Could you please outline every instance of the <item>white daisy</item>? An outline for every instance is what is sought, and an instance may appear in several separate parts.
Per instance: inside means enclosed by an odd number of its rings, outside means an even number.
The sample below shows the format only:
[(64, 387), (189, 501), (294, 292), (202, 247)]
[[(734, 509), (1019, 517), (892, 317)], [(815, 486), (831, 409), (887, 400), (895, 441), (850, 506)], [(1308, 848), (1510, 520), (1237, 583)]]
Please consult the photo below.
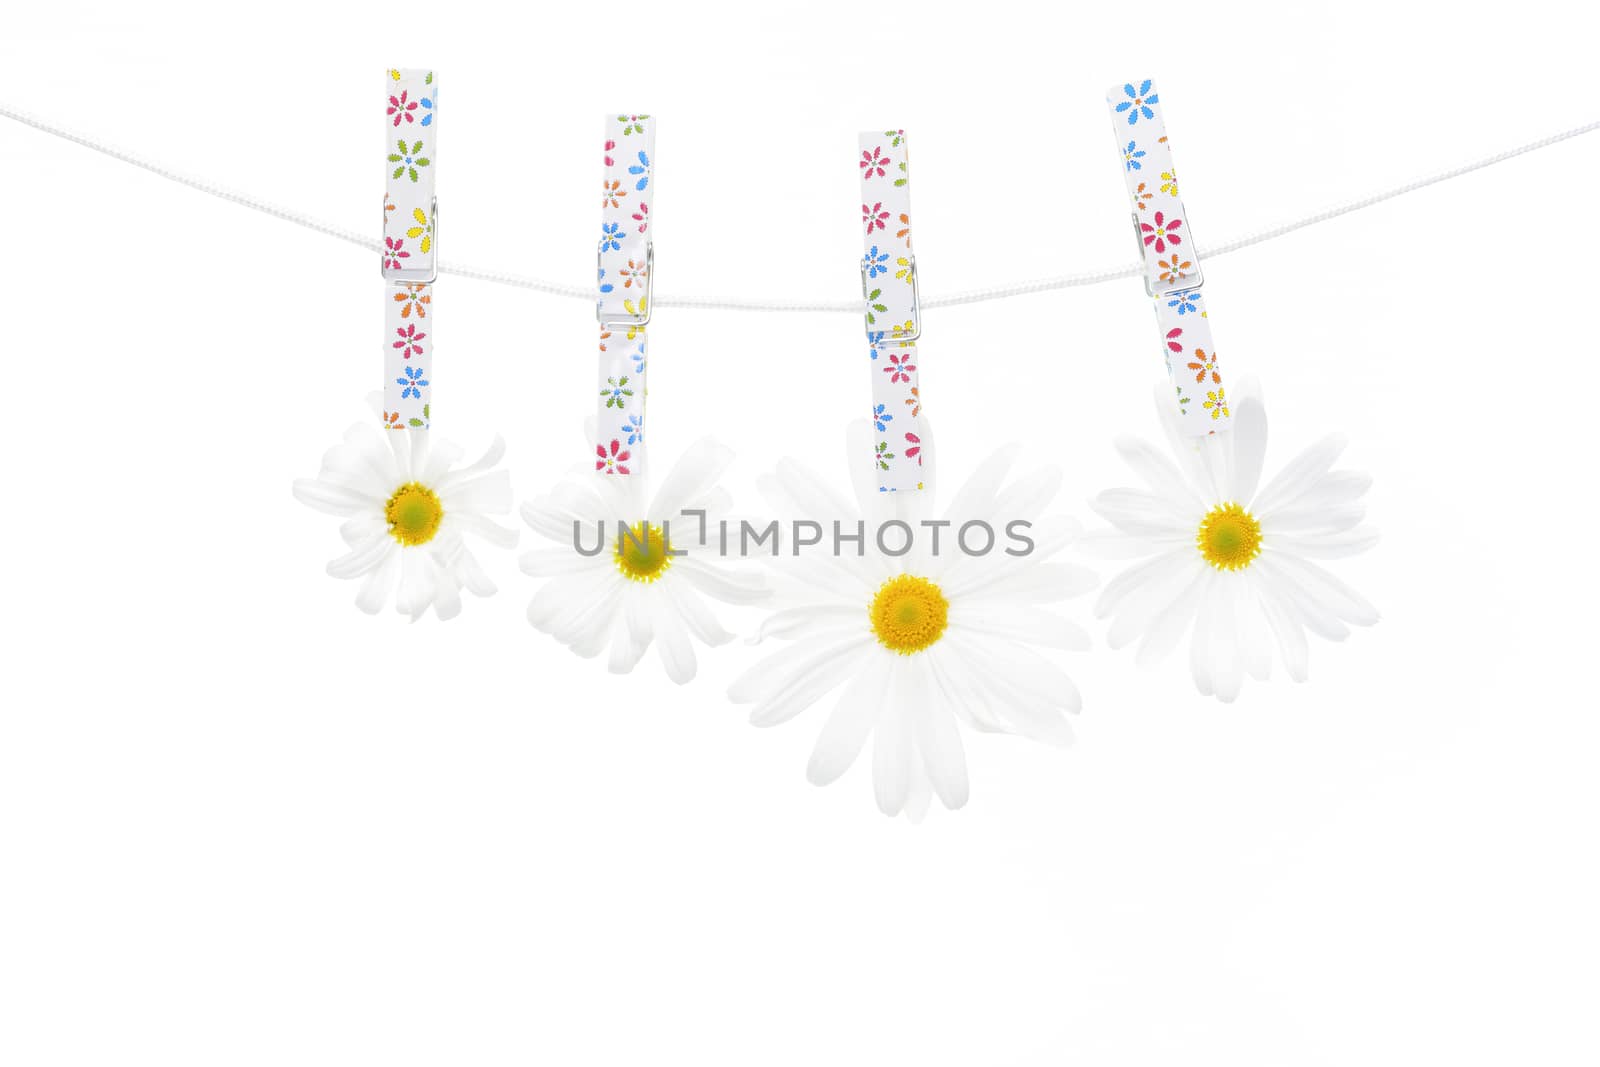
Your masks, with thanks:
[[(716, 484), (735, 456), (731, 450), (707, 437), (689, 448), (651, 499), (646, 478), (639, 474), (613, 474), (618, 458), (603, 453), (597, 470), (578, 472), (545, 495), (523, 504), (522, 515), (533, 530), (561, 547), (531, 550), (521, 557), (522, 570), (531, 575), (550, 578), (529, 603), (528, 621), (583, 656), (591, 658), (610, 645), (608, 668), (615, 673), (630, 672), (653, 642), (669, 678), (681, 685), (693, 679), (697, 668), (694, 640), (713, 648), (734, 636), (720, 625), (703, 596), (735, 604), (757, 603), (770, 595), (761, 576), (718, 564), (717, 524), (728, 514), (729, 496)], [(701, 542), (702, 518), (684, 512), (704, 511), (705, 542)], [(616, 446), (622, 460), (629, 458)]]
[[(1041, 606), (1089, 591), (1097, 584), (1092, 572), (1051, 558), (1078, 534), (1073, 520), (1040, 518), (1060, 487), (1060, 471), (1050, 468), (1006, 484), (1017, 449), (998, 451), (979, 468), (946, 510), (937, 554), (924, 522), (941, 519), (934, 507), (931, 442), (924, 456), (924, 488), (919, 492), (880, 493), (865, 458), (873, 453), (869, 422), (852, 425), (846, 439), (854, 506), (801, 466), (786, 459), (762, 485), (780, 515), (818, 522), (827, 533), (821, 549), (777, 561), (791, 577), (796, 605), (770, 616), (758, 635), (797, 642), (756, 664), (730, 687), (730, 700), (754, 705), (749, 718), (758, 727), (784, 723), (843, 686), (813, 749), (806, 776), (818, 786), (832, 782), (849, 769), (871, 736), (873, 783), (879, 809), (920, 820), (934, 794), (952, 810), (966, 803), (969, 788), (960, 724), (1065, 745), (1073, 737), (1064, 713), (1080, 709), (1080, 694), (1068, 676), (1031, 646), (1079, 650), (1089, 646), (1085, 631)], [(911, 551), (899, 558), (881, 551), (874, 531), (896, 519), (915, 532)], [(963, 524), (983, 520), (999, 539), (989, 554), (963, 554), (957, 540)], [(1006, 538), (1011, 520), (1029, 520), (1033, 552), (1007, 556), (1006, 546), (1022, 552), (1022, 542)], [(833, 522), (849, 535), (865, 522), (864, 556), (847, 543), (834, 555)], [(883, 546), (896, 551), (905, 537), (894, 527)], [(970, 547), (980, 550), (986, 538), (975, 525)]]
[(1331, 470), (1347, 442), (1334, 434), (1310, 446), (1258, 491), (1267, 443), (1267, 415), (1260, 399), (1249, 395), (1234, 406), (1232, 431), (1197, 438), (1182, 434), (1169, 391), (1159, 389), (1156, 405), (1176, 462), (1145, 441), (1123, 438), (1116, 448), (1148, 488), (1107, 490), (1096, 497), (1091, 506), (1116, 529), (1089, 535), (1087, 543), (1124, 558), (1149, 557), (1110, 580), (1098, 601), (1096, 614), (1111, 619), (1108, 642), (1114, 649), (1139, 641), (1138, 661), (1151, 664), (1162, 658), (1190, 631), (1191, 669), (1199, 692), (1231, 702), (1239, 693), (1245, 676), (1268, 679), (1274, 641), (1292, 679), (1305, 681), (1308, 671), (1307, 632), (1341, 641), (1353, 625), (1373, 625), (1379, 614), (1367, 601), (1311, 559), (1348, 556), (1372, 547), (1377, 532), (1361, 525), (1365, 513), (1360, 501), (1372, 482), (1364, 473)]
[(495, 587), (464, 543), (463, 534), (472, 534), (500, 547), (514, 547), (518, 533), (485, 517), (511, 511), (511, 489), (508, 471), (493, 469), (505, 452), (499, 436), (477, 462), (457, 469), (463, 451), (451, 443), (434, 438), (434, 431), (405, 428), (382, 430), (362, 422), (351, 427), (340, 444), (327, 451), (317, 478), (297, 480), (292, 488), (297, 499), (315, 509), (346, 518), (339, 531), (350, 551), (327, 564), (328, 574), (341, 579), (364, 578), (355, 603), (364, 612), (376, 614), (396, 589), (396, 609), (416, 620), (432, 606), (439, 619), (449, 619), (460, 613), (462, 588), (482, 597), (495, 593)]

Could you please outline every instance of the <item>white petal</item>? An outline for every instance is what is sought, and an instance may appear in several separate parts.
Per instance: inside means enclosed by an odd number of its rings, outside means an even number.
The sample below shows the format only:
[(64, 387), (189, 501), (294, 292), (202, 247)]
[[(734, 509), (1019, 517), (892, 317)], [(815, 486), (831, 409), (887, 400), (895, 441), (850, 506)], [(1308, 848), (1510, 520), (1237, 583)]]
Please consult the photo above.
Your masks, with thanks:
[(858, 669), (869, 654), (881, 654), (877, 649), (858, 639), (854, 639), (802, 664), (790, 673), (785, 682), (770, 693), (751, 710), (750, 720), (753, 725), (767, 727), (785, 722), (806, 709), (835, 688)]
[(676, 684), (683, 685), (692, 680), (697, 670), (696, 656), (685, 625), (672, 601), (654, 591), (647, 591), (645, 599), (649, 606), (658, 655), (669, 678)]
[(1219, 573), (1211, 591), (1208, 647), (1211, 663), (1211, 676), (1217, 698), (1229, 704), (1237, 698), (1242, 687), (1244, 673), (1236, 613), (1236, 591), (1241, 585), (1241, 576), (1235, 573)]
[(945, 516), (955, 521), (989, 515), (994, 508), (997, 495), (1020, 450), (1017, 444), (1009, 444), (998, 449), (983, 461), (978, 468), (952, 499)]
[(895, 816), (905, 807), (910, 785), (910, 769), (912, 744), (905, 712), (901, 705), (899, 669), (897, 669), (886, 708), (874, 730), (873, 771), (874, 792), (877, 805), (885, 815)]
[(1151, 626), (1193, 582), (1196, 574), (1206, 567), (1196, 554), (1189, 551), (1179, 551), (1160, 558), (1165, 565), (1151, 573), (1138, 587), (1128, 592), (1116, 605), (1112, 624), (1107, 632), (1107, 645), (1114, 649), (1123, 648), (1147, 633)]
[(506, 514), (512, 509), (512, 491), (509, 471), (499, 470), (472, 479), (453, 482), (449, 487), (438, 492), (440, 503), (447, 514), (462, 512), (481, 514)]
[(1107, 583), (1097, 600), (1094, 611), (1097, 617), (1104, 619), (1116, 613), (1124, 599), (1142, 589), (1151, 582), (1160, 582), (1176, 568), (1194, 560), (1194, 551), (1186, 546), (1136, 564), (1121, 571)]
[(970, 792), (963, 747), (954, 714), (944, 702), (935, 698), (929, 685), (928, 668), (926, 662), (915, 662), (916, 657), (908, 657), (911, 661), (904, 675), (907, 682), (904, 704), (921, 762), (933, 790), (947, 809), (958, 809), (966, 803)]
[(1255, 495), (1263, 468), (1268, 436), (1268, 422), (1264, 405), (1253, 397), (1239, 402), (1233, 409), (1233, 424), (1231, 430), (1233, 453), (1232, 483), (1228, 498), (1241, 504), (1251, 501)]
[(681, 509), (711, 491), (735, 457), (734, 451), (707, 436), (695, 442), (681, 457), (661, 484), (648, 509), (648, 518), (658, 523), (662, 520), (678, 518)]
[(607, 669), (612, 673), (630, 673), (653, 641), (653, 631), (644, 593), (637, 583), (630, 582), (624, 590), (621, 602), (623, 625), (615, 627), (612, 638), (613, 644)]
[(1025, 605), (983, 607), (960, 605), (952, 611), (950, 622), (951, 628), (965, 628), (989, 635), (1039, 646), (1074, 651), (1087, 650), (1090, 642), (1087, 634), (1081, 627), (1049, 611)]
[(1175, 533), (1137, 537), (1126, 534), (1116, 529), (1101, 529), (1085, 533), (1076, 543), (1075, 547), (1087, 555), (1105, 559), (1140, 559), (1165, 552), (1188, 543), (1192, 543), (1192, 535)]
[(802, 674), (854, 647), (871, 645), (868, 639), (858, 636), (840, 639), (831, 633), (804, 640), (764, 657), (734, 680), (727, 692), (728, 699), (735, 704), (758, 703), (790, 684)]
[(659, 587), (658, 592), (669, 600), (680, 616), (690, 635), (709, 647), (717, 647), (731, 640), (734, 635), (723, 627), (699, 594), (685, 584), (672, 582), (670, 578), (654, 583)]
[(349, 579), (367, 574), (385, 560), (391, 549), (398, 548), (398, 543), (385, 532), (372, 535), (364, 542), (354, 548), (348, 553), (329, 562), (326, 568), (327, 573), (334, 578)]
[(1161, 612), (1150, 621), (1136, 654), (1135, 663), (1142, 668), (1147, 668), (1161, 661), (1175, 648), (1194, 619), (1202, 592), (1208, 583), (1209, 569), (1201, 565), (1194, 573), (1186, 588)]
[(445, 474), (434, 487), (436, 491), (442, 493), (458, 484), (490, 470), (498, 464), (505, 454), (505, 443), (502, 437), (496, 435), (485, 453), (471, 465)]
[(519, 539), (519, 532), (513, 528), (509, 528), (481, 515), (462, 512), (447, 512), (444, 517), (444, 522), (458, 527), (462, 530), (484, 540), (497, 547), (509, 549), (515, 547)]
[(1304, 450), (1264, 487), (1248, 508), (1265, 521), (1275, 510), (1292, 502), (1303, 493), (1312, 488), (1337, 460), (1347, 443), (1343, 435), (1332, 434)]
[(1217, 572), (1208, 570), (1202, 579), (1190, 647), (1190, 664), (1192, 677), (1199, 692), (1203, 695), (1214, 695), (1214, 690), (1209, 643), (1210, 639), (1211, 603), (1216, 594)]
[(853, 764), (877, 720), (887, 691), (892, 660), (886, 654), (867, 657), (861, 669), (846, 685), (816, 740), (806, 771), (808, 781), (820, 786), (831, 783)]
[(1359, 504), (1338, 508), (1305, 509), (1298, 500), (1294, 505), (1275, 511), (1270, 518), (1262, 518), (1261, 524), (1264, 541), (1274, 543), (1278, 534), (1309, 536), (1333, 535), (1355, 528), (1365, 519), (1365, 508)]
[(794, 607), (774, 613), (762, 622), (754, 639), (757, 643), (770, 637), (786, 639), (823, 633), (833, 634), (844, 629), (866, 629), (870, 624), (867, 612), (863, 606), (840, 604), (825, 604)]
[(1284, 575), (1319, 604), (1323, 605), (1340, 618), (1356, 625), (1373, 625), (1379, 620), (1379, 614), (1376, 608), (1357, 592), (1325, 569), (1308, 561), (1280, 552), (1264, 552), (1256, 565), (1265, 565), (1264, 569)]
[(757, 574), (710, 566), (692, 557), (683, 557), (674, 560), (672, 565), (699, 591), (718, 600), (734, 604), (753, 604), (769, 599), (770, 592), (764, 580)]
[(1171, 459), (1143, 440), (1129, 436), (1120, 436), (1115, 442), (1116, 450), (1155, 495), (1169, 502), (1175, 510), (1207, 510), (1196, 494), (1192, 485)]
[(369, 572), (357, 596), (356, 604), (360, 610), (368, 614), (377, 614), (385, 604), (397, 580), (400, 565), (399, 556), (400, 552), (399, 545), (395, 543), (379, 565)]
[(1309, 558), (1342, 558), (1365, 552), (1379, 541), (1379, 532), (1373, 527), (1359, 527), (1338, 533), (1301, 535), (1297, 536), (1273, 534), (1271, 544), (1273, 551)]
[(1197, 528), (1202, 513), (1198, 510), (1189, 511), (1163, 496), (1143, 490), (1122, 488), (1102, 491), (1090, 501), (1091, 508), (1103, 518), (1124, 533), (1139, 537), (1160, 537), (1190, 533)]
[(1303, 683), (1308, 678), (1309, 649), (1304, 630), (1283, 593), (1251, 568), (1249, 575), (1250, 583), (1265, 618), (1275, 638), (1291, 679)]
[(317, 510), (339, 516), (347, 516), (362, 512), (382, 511), (385, 500), (374, 495), (337, 485), (318, 479), (297, 479), (293, 484), (293, 494), (297, 500)]

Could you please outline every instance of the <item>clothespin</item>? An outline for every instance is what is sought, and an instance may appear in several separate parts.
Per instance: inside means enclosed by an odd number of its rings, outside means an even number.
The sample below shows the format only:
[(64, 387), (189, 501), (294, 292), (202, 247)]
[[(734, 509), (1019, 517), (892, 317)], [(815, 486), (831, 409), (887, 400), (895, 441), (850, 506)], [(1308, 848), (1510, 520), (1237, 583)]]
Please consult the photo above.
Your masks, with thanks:
[(600, 331), (599, 392), (596, 426), (595, 470), (606, 474), (643, 475), (645, 465), (644, 447), (646, 396), (646, 327), (650, 319), (653, 266), (654, 139), (656, 122), (650, 115), (615, 115), (606, 119), (605, 156), (597, 264), (597, 317)]
[(1179, 194), (1179, 182), (1164, 122), (1162, 104), (1151, 79), (1111, 87), (1106, 95), (1131, 205), (1134, 229), (1144, 267), (1145, 287), (1154, 304), (1165, 359), (1185, 431), (1198, 436), (1229, 428), (1231, 417), (1202, 292), (1203, 277), (1188, 215)]
[(437, 272), (438, 212), (435, 184), (438, 161), (437, 138), (438, 131), (437, 82), (431, 70), (391, 69), (385, 73), (384, 133), (386, 145), (382, 272), (385, 282), (384, 382), (384, 427), (426, 429), (431, 420), (431, 388), (434, 321), (432, 291)]
[(925, 433), (918, 377), (916, 342), (921, 335), (920, 303), (910, 210), (910, 183), (907, 140), (904, 130), (860, 132), (857, 166), (862, 199), (863, 255), (860, 265), (866, 329), (872, 372), (872, 414), (875, 433), (873, 462), (881, 491), (922, 489), (923, 440)]

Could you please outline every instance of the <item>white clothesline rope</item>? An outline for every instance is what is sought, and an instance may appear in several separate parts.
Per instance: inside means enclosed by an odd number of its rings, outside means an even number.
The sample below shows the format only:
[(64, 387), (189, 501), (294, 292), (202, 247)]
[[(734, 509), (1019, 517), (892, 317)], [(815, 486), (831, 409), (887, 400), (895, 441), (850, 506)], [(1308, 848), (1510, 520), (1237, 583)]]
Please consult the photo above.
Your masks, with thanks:
[[(0, 102), (0, 116), (82, 146), (193, 189), (378, 253), (382, 241), (203, 179), (184, 174), (116, 146)], [(1423, 177), (1334, 205), (1303, 217), (1266, 228), (1217, 244), (1196, 247), (1197, 255), (1204, 259), (1237, 251), (1487, 167), (1600, 129), (1600, 121), (1592, 121)], [(962, 305), (1089, 285), (1140, 275), (1141, 265), (1133, 264), (1044, 278), (921, 299), (923, 309)], [(834, 312), (860, 314), (861, 299), (806, 301), (751, 300), (659, 294), (652, 298), (655, 308), (668, 307), (767, 312)], [(569, 285), (441, 260), (438, 272), (590, 302), (595, 299), (593, 285)]]

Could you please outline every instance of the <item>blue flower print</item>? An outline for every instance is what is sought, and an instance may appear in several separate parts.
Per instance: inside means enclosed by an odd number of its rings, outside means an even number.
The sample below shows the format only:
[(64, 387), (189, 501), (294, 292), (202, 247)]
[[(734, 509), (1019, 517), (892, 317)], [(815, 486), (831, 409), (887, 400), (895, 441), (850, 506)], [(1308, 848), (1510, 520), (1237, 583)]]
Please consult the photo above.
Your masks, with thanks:
[(636, 374), (643, 375), (645, 368), (645, 344), (641, 341), (635, 350), (630, 354), (634, 364)]
[(602, 253), (609, 251), (619, 250), (622, 236), (620, 223), (611, 223), (603, 224), (599, 248)]
[(424, 97), (418, 100), (421, 107), (427, 112), (421, 119), (420, 124), (423, 128), (431, 125), (434, 115), (433, 109), (434, 103), (430, 97)]
[(630, 175), (637, 176), (638, 180), (635, 187), (637, 191), (644, 191), (649, 184), (651, 165), (646, 153), (641, 150), (638, 154), (639, 164), (629, 166), (628, 171)]
[(886, 405), (880, 403), (876, 405), (873, 411), (873, 418), (876, 429), (880, 433), (886, 431), (888, 422), (892, 421), (894, 415), (887, 413)]
[(614, 291), (614, 285), (604, 281), (606, 273), (605, 268), (600, 268), (598, 272), (599, 290), (600, 294), (608, 294)]
[(1137, 142), (1130, 139), (1124, 151), (1125, 166), (1128, 171), (1142, 170), (1142, 164), (1138, 161), (1146, 156), (1146, 152), (1137, 148)]
[(886, 336), (886, 331), (869, 331), (867, 335), (870, 347), (870, 355), (873, 360), (877, 359), (880, 351), (879, 347), (883, 342)]
[(429, 386), (429, 381), (422, 377), (424, 370), (419, 367), (404, 367), (403, 376), (396, 379), (397, 384), (404, 386), (401, 396), (402, 399), (413, 398), (421, 398), (421, 388)]
[(1153, 119), (1154, 113), (1150, 105), (1159, 103), (1158, 94), (1149, 94), (1153, 83), (1146, 78), (1137, 89), (1132, 83), (1125, 84), (1124, 93), (1129, 99), (1117, 104), (1115, 110), (1117, 114), (1127, 113), (1129, 126), (1135, 125), (1141, 117), (1147, 120)]
[(627, 435), (626, 444), (631, 445), (643, 443), (644, 439), (643, 418), (639, 415), (632, 415), (627, 418), (623, 428)]
[(1178, 315), (1182, 315), (1198, 311), (1198, 304), (1202, 295), (1197, 291), (1192, 290), (1176, 294), (1174, 298), (1168, 302), (1168, 307), (1175, 308)]
[(887, 274), (890, 255), (886, 252), (880, 253), (878, 246), (874, 245), (871, 249), (863, 258), (863, 264), (869, 278), (875, 278), (881, 274)]

